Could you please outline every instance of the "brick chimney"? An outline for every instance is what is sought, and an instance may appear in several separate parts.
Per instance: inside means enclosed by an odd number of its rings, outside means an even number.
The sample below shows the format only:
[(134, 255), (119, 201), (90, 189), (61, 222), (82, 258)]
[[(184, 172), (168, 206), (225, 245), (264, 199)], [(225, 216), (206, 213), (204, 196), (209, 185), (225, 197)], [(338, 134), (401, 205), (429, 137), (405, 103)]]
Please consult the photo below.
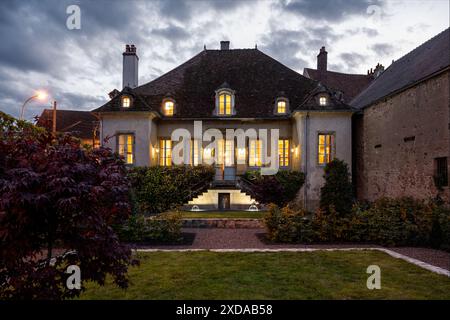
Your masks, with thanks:
[(321, 73), (326, 72), (327, 70), (327, 50), (326, 52), (324, 45), (320, 50), (319, 54), (317, 56), (317, 70)]
[(128, 87), (133, 88), (138, 87), (138, 63), (139, 59), (136, 53), (136, 48), (133, 44), (129, 45), (127, 44), (125, 48), (125, 52), (123, 52), (123, 84), (122, 88)]
[(220, 41), (220, 50), (229, 50), (230, 46), (230, 41)]

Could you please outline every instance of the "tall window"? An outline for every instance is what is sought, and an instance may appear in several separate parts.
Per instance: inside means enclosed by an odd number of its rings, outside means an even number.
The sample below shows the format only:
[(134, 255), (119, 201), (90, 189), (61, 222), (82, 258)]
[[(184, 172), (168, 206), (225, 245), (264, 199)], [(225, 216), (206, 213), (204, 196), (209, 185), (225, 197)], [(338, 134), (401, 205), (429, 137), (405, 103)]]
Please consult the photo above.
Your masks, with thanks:
[(134, 135), (132, 134), (119, 134), (118, 137), (118, 151), (119, 155), (123, 156), (124, 159), (126, 164), (133, 164), (134, 162)]
[(192, 140), (192, 145), (193, 165), (196, 166), (202, 163), (201, 157), (202, 153), (202, 149), (201, 140)]
[(285, 139), (282, 139), (278, 140), (278, 146), (279, 162), (279, 166), (282, 167), (288, 167), (289, 165), (289, 140)]
[(435, 158), (435, 181), (437, 186), (439, 187), (448, 186), (448, 166), (447, 159), (446, 157), (442, 157), (440, 158)]
[(226, 166), (232, 166), (234, 163), (234, 140), (229, 140), (223, 139), (218, 141), (218, 162), (219, 164), (223, 164)]
[(160, 165), (163, 166), (171, 166), (172, 162), (172, 141), (169, 139), (161, 139), (160, 142)]
[(277, 113), (282, 114), (286, 113), (286, 101), (285, 101), (282, 100), (277, 102)]
[(164, 115), (169, 116), (173, 116), (174, 112), (174, 102), (172, 101), (166, 101), (165, 100), (163, 109)]
[(232, 101), (231, 103), (232, 96), (231, 94), (226, 92), (223, 92), (219, 94), (219, 103), (218, 114), (221, 115), (231, 115), (232, 113)]
[(123, 107), (127, 108), (131, 106), (131, 98), (127, 96), (123, 96), (125, 97), (122, 97), (122, 107)]
[(254, 167), (260, 167), (262, 163), (261, 159), (262, 147), (261, 140), (250, 140), (249, 143), (249, 166)]
[(334, 158), (335, 140), (334, 134), (319, 134), (318, 137), (318, 163), (319, 165), (323, 165), (329, 163)]

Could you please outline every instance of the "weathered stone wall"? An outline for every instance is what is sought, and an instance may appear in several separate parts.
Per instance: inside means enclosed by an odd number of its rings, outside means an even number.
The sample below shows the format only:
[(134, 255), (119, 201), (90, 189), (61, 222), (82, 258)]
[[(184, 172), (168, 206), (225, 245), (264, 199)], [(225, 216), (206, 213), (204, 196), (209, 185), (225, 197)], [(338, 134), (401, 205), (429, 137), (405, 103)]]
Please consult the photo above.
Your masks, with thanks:
[[(404, 196), (410, 196), (421, 199), (434, 197), (439, 193), (434, 184), (435, 165), (434, 159), (438, 157), (449, 157), (450, 142), (449, 135), (450, 122), (449, 113), (449, 83), (450, 74), (448, 71), (364, 109), (363, 116), (355, 116), (353, 125), (354, 133), (357, 137), (354, 148), (355, 154), (354, 171), (357, 195), (360, 200), (368, 200), (372, 201), (383, 196), (395, 197)], [(448, 203), (449, 200), (449, 189), (447, 186), (440, 194)]]

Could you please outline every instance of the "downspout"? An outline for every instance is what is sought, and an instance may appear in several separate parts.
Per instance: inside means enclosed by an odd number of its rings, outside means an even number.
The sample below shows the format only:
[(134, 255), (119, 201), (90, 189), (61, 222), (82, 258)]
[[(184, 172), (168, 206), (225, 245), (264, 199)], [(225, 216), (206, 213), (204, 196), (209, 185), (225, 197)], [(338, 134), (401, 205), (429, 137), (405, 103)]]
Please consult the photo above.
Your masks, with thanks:
[(308, 190), (307, 192), (308, 186), (308, 130), (309, 116), (309, 112), (307, 112), (305, 117), (304, 130), (304, 143), (305, 147), (304, 158), (305, 163), (304, 168), (305, 181), (304, 184), (304, 208), (307, 209), (308, 201), (307, 203)]

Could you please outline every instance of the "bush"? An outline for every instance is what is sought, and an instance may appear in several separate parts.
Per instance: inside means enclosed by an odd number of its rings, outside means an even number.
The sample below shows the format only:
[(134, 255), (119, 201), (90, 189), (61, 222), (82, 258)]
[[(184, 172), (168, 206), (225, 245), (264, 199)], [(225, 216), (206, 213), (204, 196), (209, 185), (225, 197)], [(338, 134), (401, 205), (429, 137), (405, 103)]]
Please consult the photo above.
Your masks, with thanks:
[(111, 226), (125, 221), (129, 215), (128, 183), (125, 164), (108, 149), (87, 150), (80, 146), (80, 142), (68, 134), (55, 136), (51, 132), (37, 129), (20, 121), (16, 121), (0, 113), (0, 299), (63, 299), (79, 295), (80, 290), (69, 290), (66, 285), (66, 279), (70, 276), (64, 272), (69, 264), (81, 266), (83, 281), (95, 281), (102, 286), (108, 274), (112, 276), (113, 282), (123, 288), (128, 287), (127, 268), (133, 261), (130, 248), (119, 241)]
[(182, 237), (181, 229), (182, 223), (181, 214), (177, 212), (171, 212), (152, 217), (146, 217), (141, 214), (132, 215), (126, 223), (117, 227), (120, 239), (126, 242), (133, 242), (137, 243), (142, 242), (172, 243), (181, 241)]
[(173, 166), (169, 167), (157, 166), (151, 167), (138, 167), (130, 169), (129, 176), (131, 182), (133, 197), (136, 202), (138, 212), (143, 214), (164, 212), (168, 210), (173, 209), (184, 204), (194, 197), (207, 186), (213, 180), (215, 173), (214, 168), (210, 166)]
[(332, 205), (339, 216), (344, 216), (351, 213), (353, 198), (353, 192), (348, 166), (345, 162), (337, 159), (334, 159), (325, 166), (324, 173), (325, 185), (321, 188), (320, 203), (320, 207), (324, 213), (330, 213), (330, 208)]
[(337, 214), (332, 205), (327, 213), (319, 209), (312, 218), (308, 218), (308, 214), (302, 209), (293, 209), (289, 207), (280, 208), (275, 205), (271, 205), (267, 214), (263, 220), (266, 228), (269, 240), (277, 242), (303, 242), (307, 243), (314, 242), (330, 242), (334, 241), (351, 242), (367, 242), (390, 246), (400, 246), (404, 245), (419, 246), (431, 246), (450, 251), (450, 210), (439, 205), (409, 198), (402, 198), (394, 199), (382, 198), (369, 205), (354, 205), (350, 214), (343, 217)]
[(261, 175), (259, 171), (248, 171), (242, 176), (242, 180), (251, 182), (245, 186), (251, 190), (248, 190), (257, 201), (264, 204), (274, 203), (279, 206), (284, 206), (293, 200), (294, 200), (298, 192), (303, 185), (305, 178), (303, 173), (298, 171), (293, 171), (283, 170), (274, 175)]
[(314, 240), (314, 233), (310, 219), (306, 216), (307, 212), (303, 210), (294, 210), (287, 206), (281, 209), (276, 204), (270, 204), (268, 212), (263, 219), (269, 240), (276, 242), (310, 242)]

